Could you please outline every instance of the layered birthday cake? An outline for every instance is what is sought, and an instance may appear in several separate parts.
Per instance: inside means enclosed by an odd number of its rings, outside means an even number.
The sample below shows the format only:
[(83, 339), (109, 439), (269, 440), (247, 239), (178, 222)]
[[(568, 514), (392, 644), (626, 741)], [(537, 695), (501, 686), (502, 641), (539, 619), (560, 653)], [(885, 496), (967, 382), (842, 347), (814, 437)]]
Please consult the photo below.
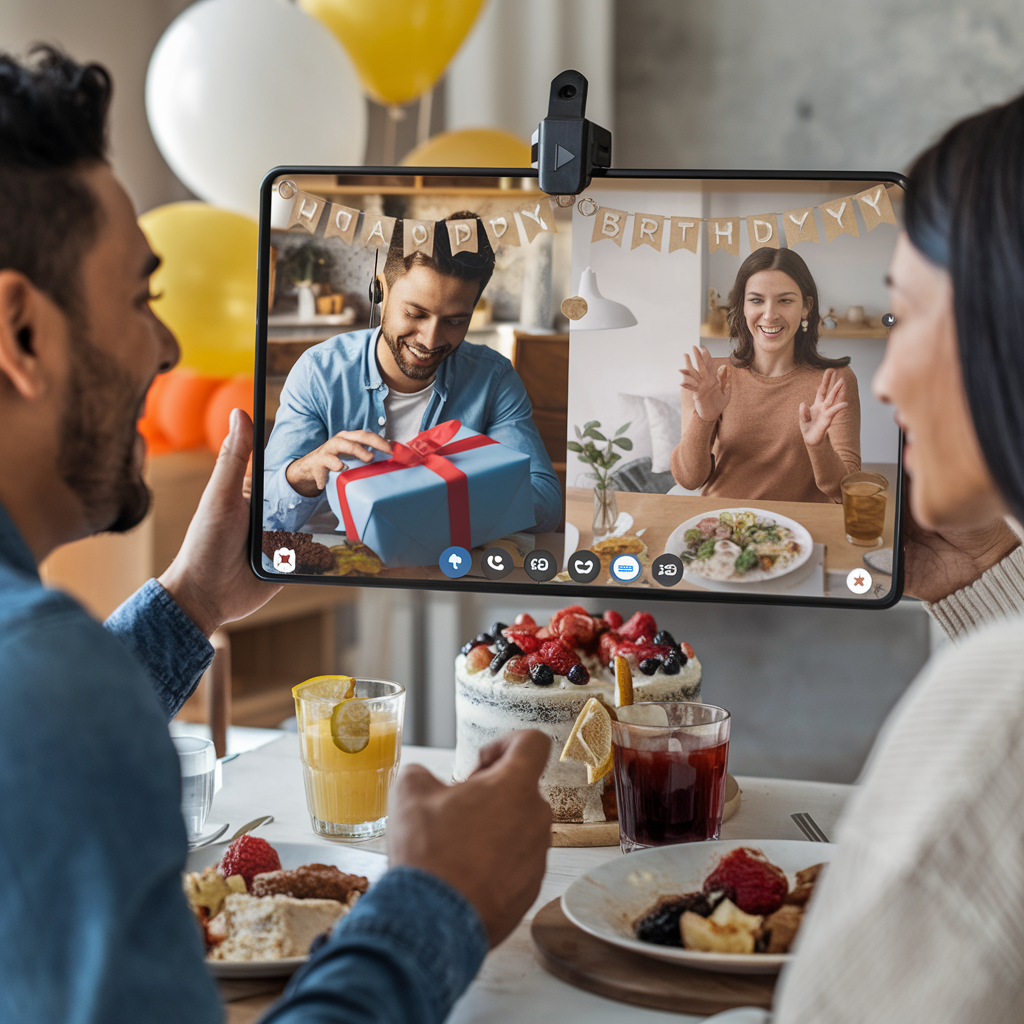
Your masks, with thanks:
[(593, 822), (615, 819), (614, 788), (611, 775), (588, 786), (586, 766), (578, 762), (558, 760), (573, 725), (588, 699), (596, 696), (609, 706), (615, 706), (614, 658), (621, 656), (629, 662), (634, 678), (635, 701), (700, 701), (702, 670), (691, 646), (658, 629), (653, 615), (640, 611), (626, 621), (614, 610), (595, 616), (576, 604), (554, 614), (547, 626), (540, 626), (529, 614), (520, 614), (512, 625), (499, 622), (466, 644), (455, 661), (457, 736), (454, 775), (457, 781), (467, 778), (477, 766), (481, 748), (522, 727), (540, 729), (552, 738), (551, 754), (541, 780), (541, 791), (552, 807), (554, 819), (560, 822)]

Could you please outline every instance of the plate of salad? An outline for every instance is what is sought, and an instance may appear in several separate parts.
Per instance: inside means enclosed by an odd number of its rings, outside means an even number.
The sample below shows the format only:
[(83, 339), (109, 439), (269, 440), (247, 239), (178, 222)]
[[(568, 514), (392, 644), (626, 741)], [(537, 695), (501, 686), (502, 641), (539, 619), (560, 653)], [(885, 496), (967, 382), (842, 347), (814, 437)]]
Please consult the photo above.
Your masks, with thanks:
[(710, 511), (693, 517), (678, 526), (668, 538), (664, 551), (678, 556), (684, 562), (684, 578), (699, 585), (706, 581), (728, 583), (763, 583), (791, 573), (805, 564), (813, 553), (813, 540), (806, 528), (788, 517), (761, 509), (740, 507)]

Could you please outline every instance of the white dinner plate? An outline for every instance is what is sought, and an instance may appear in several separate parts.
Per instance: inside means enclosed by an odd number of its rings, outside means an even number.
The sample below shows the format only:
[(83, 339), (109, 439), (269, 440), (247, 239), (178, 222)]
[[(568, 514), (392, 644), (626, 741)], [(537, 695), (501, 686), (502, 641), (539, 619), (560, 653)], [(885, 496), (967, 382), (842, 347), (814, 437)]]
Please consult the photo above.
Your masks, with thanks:
[[(334, 865), (344, 872), (367, 877), (372, 885), (381, 878), (387, 869), (387, 857), (381, 854), (328, 843), (306, 843), (274, 842), (271, 844), (277, 852), (283, 869), (293, 869), (311, 863)], [(247, 978), (288, 976), (306, 962), (307, 956), (264, 961), (237, 962), (206, 960), (211, 973), (217, 978)], [(187, 870), (201, 872), (205, 867), (219, 863), (228, 845), (225, 841), (201, 848), (187, 855)]]
[(789, 957), (785, 954), (730, 954), (692, 951), (640, 941), (634, 935), (633, 922), (662, 897), (702, 890), (704, 880), (724, 855), (740, 847), (756, 848), (786, 873), (792, 889), (796, 872), (832, 858), (833, 844), (786, 840), (745, 840), (681, 844), (640, 851), (605, 862), (575, 880), (561, 898), (563, 912), (575, 925), (602, 941), (657, 959), (709, 971), (745, 974), (776, 974)]
[(672, 531), (665, 545), (665, 552), (679, 557), (686, 548), (684, 537), (686, 530), (695, 529), (704, 518), (718, 517), (724, 512), (735, 514), (741, 512), (751, 512), (760, 518), (770, 519), (780, 526), (790, 529), (801, 548), (800, 553), (791, 561), (780, 567), (775, 565), (769, 570), (754, 569), (740, 577), (723, 581), (712, 581), (690, 570), (688, 564), (684, 569), (684, 580), (707, 589), (716, 589), (721, 586), (731, 588), (735, 585), (764, 583), (788, 575), (803, 566), (812, 556), (814, 543), (810, 533), (802, 524), (778, 513), (752, 507), (733, 507), (708, 511), (695, 516), (682, 523)]

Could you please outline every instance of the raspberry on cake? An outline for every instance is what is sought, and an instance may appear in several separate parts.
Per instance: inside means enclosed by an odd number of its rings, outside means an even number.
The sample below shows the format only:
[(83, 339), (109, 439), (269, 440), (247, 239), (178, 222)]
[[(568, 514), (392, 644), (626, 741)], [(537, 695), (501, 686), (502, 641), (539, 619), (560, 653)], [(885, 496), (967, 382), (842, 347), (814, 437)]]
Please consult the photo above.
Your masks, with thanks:
[(552, 806), (554, 819), (559, 822), (607, 821), (614, 812), (614, 802), (606, 797), (606, 789), (612, 786), (611, 775), (588, 785), (585, 764), (558, 759), (584, 703), (594, 697), (614, 707), (614, 671), (610, 667), (616, 655), (625, 656), (635, 674), (635, 701), (700, 701), (701, 667), (689, 645), (677, 643), (668, 631), (659, 630), (652, 614), (640, 611), (626, 622), (614, 609), (595, 614), (576, 604), (555, 613), (543, 627), (525, 612), (517, 616), (513, 625), (498, 622), (466, 644), (455, 661), (457, 734), (454, 778), (465, 780), (477, 765), (481, 748), (519, 728), (538, 728), (552, 738), (552, 751), (541, 781), (541, 791)]
[(232, 842), (226, 850), (219, 865), (221, 873), (226, 877), (234, 875), (241, 875), (245, 882), (247, 889), (251, 890), (253, 878), (258, 874), (281, 870), (281, 864), (277, 853), (267, 841), (259, 837), (245, 834)]

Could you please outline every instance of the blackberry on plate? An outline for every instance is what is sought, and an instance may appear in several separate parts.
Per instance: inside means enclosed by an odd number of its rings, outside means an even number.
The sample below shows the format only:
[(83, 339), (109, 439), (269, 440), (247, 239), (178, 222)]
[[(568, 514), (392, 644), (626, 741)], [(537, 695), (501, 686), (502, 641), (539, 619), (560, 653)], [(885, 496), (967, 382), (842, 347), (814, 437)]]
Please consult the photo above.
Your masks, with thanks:
[(504, 647), (499, 647), (495, 655), (490, 664), (490, 670), (492, 674), (497, 673), (505, 664), (508, 660), (514, 656), (523, 654), (522, 650), (515, 644), (507, 641)]
[(651, 676), (655, 674), (662, 663), (659, 659), (653, 657), (642, 660), (639, 664), (640, 671), (645, 675)]
[(655, 645), (675, 647), (676, 643), (671, 634), (666, 630), (660, 630), (654, 637), (653, 641)]
[(508, 624), (499, 621), (495, 621), (490, 628), (491, 635), (497, 638), (503, 629), (508, 628)]
[(480, 633), (475, 637), (473, 642), (476, 644), (483, 644), (490, 645), (494, 643), (494, 638), (491, 634), (485, 633)]
[(667, 946), (682, 946), (680, 927), (680, 918), (685, 911), (691, 911), (703, 917), (709, 916), (720, 899), (715, 899), (716, 894), (706, 894), (699, 891), (676, 896), (664, 896), (634, 923), (634, 933), (639, 940)]
[(567, 673), (567, 677), (570, 682), (579, 685), (584, 685), (588, 683), (590, 678), (590, 673), (582, 663), (577, 663), (571, 667)]
[(540, 686), (551, 686), (554, 682), (554, 674), (551, 668), (544, 664), (536, 664), (530, 668), (530, 678), (533, 683)]
[(476, 640), (470, 640), (464, 644), (460, 650), (460, 653), (464, 655), (468, 655), (473, 648), (479, 645)]
[[(678, 674), (681, 668), (680, 656), (674, 652), (666, 656), (662, 664), (662, 667), (665, 674), (670, 675)], [(685, 659), (685, 655), (682, 655), (683, 659)]]

